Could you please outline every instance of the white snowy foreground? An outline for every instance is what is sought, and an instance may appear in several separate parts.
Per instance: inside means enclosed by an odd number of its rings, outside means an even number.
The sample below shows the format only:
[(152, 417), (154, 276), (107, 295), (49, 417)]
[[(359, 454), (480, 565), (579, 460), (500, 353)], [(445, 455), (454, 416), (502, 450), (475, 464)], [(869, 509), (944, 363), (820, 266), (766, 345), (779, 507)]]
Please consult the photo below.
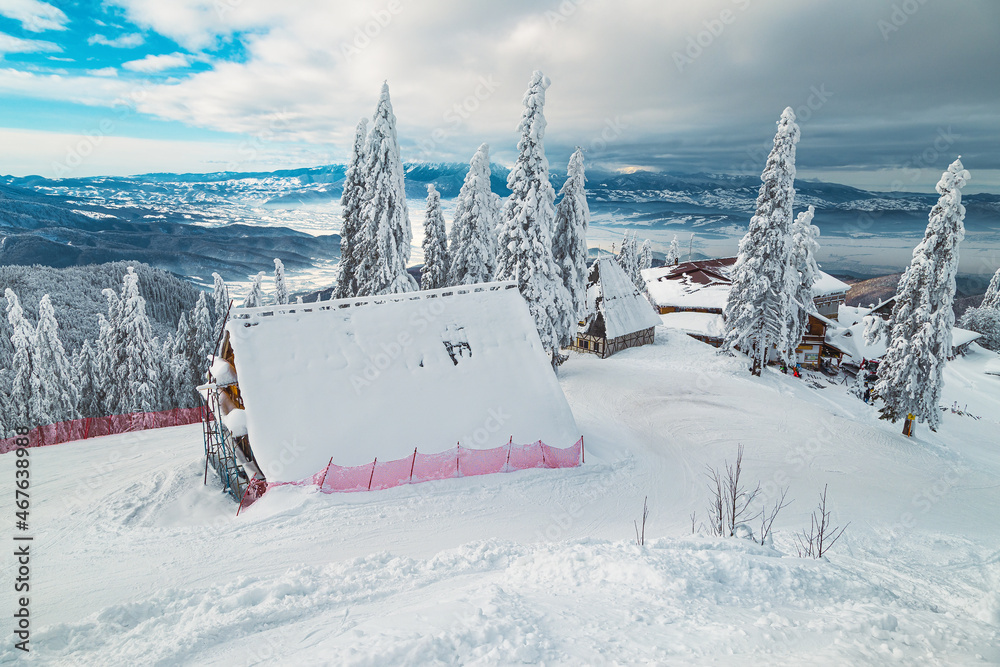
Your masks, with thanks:
[[(237, 518), (235, 505), (212, 486), (204, 487), (201, 429), (195, 425), (48, 447), (32, 452), (31, 654), (12, 649), (10, 604), (3, 612), (1, 663), (106, 665), (713, 664), (733, 665), (984, 664), (1000, 662), (1000, 378), (981, 371), (997, 355), (979, 350), (948, 365), (943, 399), (983, 418), (946, 413), (938, 435), (921, 426), (910, 441), (845, 388), (769, 372), (752, 379), (742, 359), (718, 357), (713, 348), (660, 327), (656, 345), (626, 351), (606, 360), (576, 354), (561, 368), (561, 381), (585, 438), (587, 463), (571, 470), (540, 470), (435, 482), (370, 493), (325, 495), (308, 488), (278, 487)], [(778, 483), (790, 485), (794, 503), (778, 517), (773, 549), (742, 540), (691, 536), (690, 512), (704, 520), (708, 497), (704, 470), (734, 458), (738, 442), (745, 444), (745, 474), (762, 481), (771, 498)], [(804, 526), (825, 483), (837, 523), (852, 525), (824, 562), (797, 558), (793, 534)], [(650, 511), (646, 547), (635, 546), (632, 524), (648, 494)], [(13, 455), (0, 456), (0, 480), (14, 480)], [(14, 509), (8, 498), (0, 528), (10, 536)], [(12, 557), (0, 557), (5, 582), (12, 581)]]

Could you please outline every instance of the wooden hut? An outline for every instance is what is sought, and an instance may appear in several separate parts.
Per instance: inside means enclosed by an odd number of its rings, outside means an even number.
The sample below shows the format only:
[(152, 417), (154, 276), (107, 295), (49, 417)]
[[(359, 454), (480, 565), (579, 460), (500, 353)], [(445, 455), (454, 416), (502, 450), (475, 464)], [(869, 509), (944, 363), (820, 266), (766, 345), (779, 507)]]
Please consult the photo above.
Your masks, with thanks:
[(592, 266), (588, 277), (587, 294), (588, 315), (581, 323), (569, 349), (596, 354), (602, 358), (606, 358), (621, 350), (654, 342), (654, 327), (660, 324), (660, 319), (650, 304), (613, 258), (605, 256), (597, 259)]

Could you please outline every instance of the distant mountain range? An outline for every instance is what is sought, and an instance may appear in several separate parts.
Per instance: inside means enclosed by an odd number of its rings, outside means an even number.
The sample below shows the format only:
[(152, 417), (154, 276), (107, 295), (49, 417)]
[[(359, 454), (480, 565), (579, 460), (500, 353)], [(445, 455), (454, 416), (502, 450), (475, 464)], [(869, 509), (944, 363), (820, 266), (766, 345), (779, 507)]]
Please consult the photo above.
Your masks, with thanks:
[[(206, 278), (213, 270), (236, 280), (273, 266), (272, 257), (280, 257), (292, 271), (332, 265), (339, 256), (339, 200), (345, 172), (344, 164), (256, 173), (158, 174), (124, 177), (96, 177), (53, 180), (36, 176), (0, 178), (0, 265), (33, 263), (64, 266), (135, 258), (179, 275)], [(588, 174), (588, 197), (592, 213), (592, 244), (608, 248), (626, 229), (665, 245), (675, 233), (697, 233), (696, 254), (732, 253), (753, 212), (760, 180), (753, 176), (645, 172), (621, 173), (592, 170)], [(816, 221), (830, 250), (823, 266), (872, 276), (900, 269), (924, 227), (937, 194), (876, 193), (838, 184), (797, 180), (796, 208), (817, 207)], [(427, 185), (433, 182), (446, 201), (446, 218), (450, 201), (458, 194), (468, 169), (464, 163), (406, 164), (406, 190), (415, 224), (419, 223)], [(968, 242), (982, 248), (1000, 246), (1000, 195), (966, 195)], [(891, 256), (876, 251), (856, 256), (853, 247), (872, 249), (869, 240), (895, 238)], [(493, 191), (506, 197), (507, 169), (493, 165)], [(558, 190), (566, 176), (554, 171), (550, 179)]]

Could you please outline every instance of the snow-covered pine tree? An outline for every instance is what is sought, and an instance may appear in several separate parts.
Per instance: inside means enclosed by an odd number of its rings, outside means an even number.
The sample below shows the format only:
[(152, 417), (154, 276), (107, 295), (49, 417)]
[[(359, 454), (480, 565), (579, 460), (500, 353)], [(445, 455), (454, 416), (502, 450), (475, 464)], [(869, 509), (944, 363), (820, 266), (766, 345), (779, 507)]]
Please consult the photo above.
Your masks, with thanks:
[(809, 206), (807, 210), (799, 213), (792, 225), (790, 263), (787, 275), (792, 302), (789, 308), (789, 330), (787, 340), (788, 348), (785, 356), (790, 363), (795, 359), (797, 348), (808, 327), (809, 313), (815, 309), (814, 303), (813, 286), (819, 277), (819, 268), (815, 259), (819, 249), (818, 238), (820, 234), (819, 228), (812, 224), (815, 212), (814, 206)]
[(58, 332), (58, 324), (49, 295), (45, 294), (40, 300), (39, 307), (38, 323), (36, 327), (33, 366), (39, 382), (39, 404), (47, 416), (48, 423), (72, 420), (80, 417), (77, 409), (79, 398), (75, 375), (67, 357)]
[(687, 260), (688, 262), (693, 261), (693, 243), (695, 235), (692, 231), (689, 241), (689, 251)]
[(789, 107), (782, 113), (772, 149), (761, 177), (762, 183), (757, 200), (756, 214), (751, 219), (748, 232), (740, 242), (738, 257), (732, 272), (732, 285), (725, 310), (725, 334), (723, 349), (729, 351), (740, 349), (752, 358), (752, 374), (760, 375), (767, 362), (772, 345), (787, 362), (789, 313), (791, 302), (786, 275), (789, 266), (790, 236), (794, 198), (795, 154), (799, 133), (793, 110)]
[(978, 345), (1000, 353), (1000, 308), (978, 307), (968, 307), (959, 322), (960, 327), (982, 334), (983, 338), (977, 340)]
[(561, 190), (561, 199), (556, 210), (555, 231), (553, 235), (553, 256), (561, 271), (563, 282), (570, 296), (573, 310), (572, 315), (577, 321), (585, 316), (586, 304), (586, 287), (589, 270), (587, 264), (588, 255), (587, 236), (589, 221), (589, 207), (586, 199), (585, 178), (582, 150), (578, 147), (570, 158), (567, 170), (567, 178)]
[(489, 159), (489, 145), (484, 143), (479, 148), (470, 161), (470, 166), (456, 201), (456, 209), (449, 240), (451, 260), (449, 282), (453, 285), (471, 284), (489, 282), (496, 271), (496, 249), (497, 203), (491, 189), (491, 171)]
[(124, 366), (124, 356), (123, 335), (120, 321), (121, 317), (121, 303), (118, 295), (113, 289), (103, 289), (102, 293), (108, 301), (108, 316), (99, 315), (100, 331), (95, 350), (96, 362), (100, 379), (99, 394), (100, 415), (120, 414), (119, 406), (125, 392), (121, 370)]
[(991, 279), (980, 308), (989, 308), (1000, 309), (1000, 269), (998, 269)]
[(429, 290), (436, 289), (448, 286), (450, 268), (445, 221), (441, 207), (440, 195), (433, 184), (429, 184), (424, 229), (424, 237), (422, 246), (424, 255), (424, 264), (421, 270), (421, 290)]
[(213, 294), (214, 304), (214, 319), (217, 327), (221, 327), (229, 308), (230, 299), (228, 288), (225, 282), (217, 272), (212, 274), (214, 282)]
[(673, 237), (665, 258), (665, 265), (668, 266), (679, 264), (680, 253), (679, 242), (676, 233)]
[(633, 276), (638, 259), (635, 256), (635, 246), (629, 233), (626, 231), (622, 240), (620, 249), (616, 258), (617, 263), (630, 278)]
[(145, 310), (145, 300), (139, 292), (138, 276), (130, 266), (123, 280), (123, 290), (120, 299), (120, 322), (123, 350), (124, 364), (120, 371), (123, 391), (118, 408), (122, 413), (156, 411), (161, 407), (160, 388), (161, 347), (153, 335), (152, 327)]
[(278, 305), (287, 305), (289, 302), (289, 293), (283, 264), (280, 259), (274, 258), (275, 269), (274, 273), (275, 293), (275, 303)]
[(26, 319), (17, 295), (9, 288), (5, 288), (5, 295), (7, 302), (7, 317), (11, 327), (11, 342), (15, 353), (11, 364), (13, 372), (10, 397), (10, 406), (13, 412), (11, 421), (18, 425), (38, 426), (44, 423), (36, 420), (45, 417), (33, 414), (33, 406), (37, 404), (38, 383), (36, 373), (33, 367), (35, 327)]
[(197, 347), (196, 367), (194, 369), (196, 382), (201, 383), (207, 371), (210, 356), (215, 352), (215, 335), (212, 325), (210, 312), (205, 293), (201, 292), (192, 310), (190, 320)]
[(653, 254), (651, 240), (647, 239), (642, 244), (639, 256), (640, 260), (639, 265), (640, 271), (651, 268), (653, 263)]
[(554, 366), (559, 362), (559, 346), (570, 341), (576, 321), (565, 316), (572, 310), (567, 303), (570, 299), (552, 254), (551, 236), (555, 217), (555, 192), (548, 178), (548, 162), (545, 156), (543, 141), (546, 123), (543, 113), (546, 89), (551, 82), (539, 71), (535, 71), (523, 100), (524, 108), (519, 126), (518, 157), (508, 176), (508, 185), (512, 193), (505, 203), (499, 241), (497, 279), (516, 281), (533, 317), (543, 346), (551, 352)]
[(910, 414), (936, 432), (941, 421), (939, 406), (944, 367), (952, 347), (952, 330), (955, 318), (953, 309), (960, 244), (965, 235), (964, 224), (965, 207), (961, 204), (961, 189), (971, 177), (958, 158), (943, 174), (935, 189), (941, 197), (930, 213), (924, 239), (914, 250), (911, 263), (901, 278), (889, 324), (888, 349), (878, 369), (878, 381), (873, 392), (883, 401), (882, 418), (896, 421)]
[(262, 281), (265, 275), (262, 271), (252, 277), (252, 282), (250, 290), (243, 304), (243, 308), (252, 308), (264, 305), (264, 298), (262, 286)]
[(351, 157), (345, 177), (341, 201), (343, 222), (342, 226), (340, 247), (341, 257), (337, 269), (336, 285), (332, 295), (334, 299), (349, 298), (358, 295), (358, 280), (357, 275), (364, 258), (361, 253), (361, 237), (365, 228), (362, 210), (366, 190), (364, 169), (366, 160), (365, 145), (367, 134), (367, 118), (362, 118), (357, 125)]
[(362, 209), (362, 219), (366, 228), (359, 245), (359, 251), (365, 255), (365, 265), (359, 273), (358, 294), (364, 296), (407, 292), (416, 289), (417, 285), (405, 269), (410, 257), (412, 234), (405, 196), (404, 174), (396, 130), (396, 122), (389, 95), (388, 85), (384, 82), (373, 120), (373, 126), (367, 140), (365, 169), (366, 193)]
[(100, 399), (101, 391), (101, 376), (97, 365), (96, 354), (90, 340), (85, 339), (80, 349), (73, 357), (73, 364), (76, 375), (76, 383), (79, 395), (78, 410), (81, 418), (93, 418), (102, 416)]

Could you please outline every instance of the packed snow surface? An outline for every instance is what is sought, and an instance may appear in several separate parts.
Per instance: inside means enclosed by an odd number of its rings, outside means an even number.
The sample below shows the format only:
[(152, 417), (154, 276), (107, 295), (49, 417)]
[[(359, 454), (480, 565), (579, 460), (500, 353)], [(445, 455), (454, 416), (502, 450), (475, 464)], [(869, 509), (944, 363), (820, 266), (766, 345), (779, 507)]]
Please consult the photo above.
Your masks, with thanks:
[(581, 435), (541, 344), (528, 307), (513, 283), (491, 283), (385, 297), (355, 298), (311, 304), (241, 310), (227, 323), (245, 407), (250, 442), (260, 467), (270, 481), (298, 481), (322, 471), (330, 461), (342, 467), (408, 458), (416, 448), (428, 455), (455, 448), (487, 449), (506, 445), (511, 438), (520, 445), (541, 441), (555, 448), (569, 448)]
[(660, 320), (665, 327), (682, 331), (686, 333), (722, 339), (725, 332), (723, 316), (718, 314), (692, 311), (679, 311), (660, 315)]
[[(203, 480), (202, 442), (199, 425), (134, 433), (42, 448), (31, 453), (32, 505), (31, 654), (12, 648), (11, 613), (4, 613), (0, 662), (45, 665), (231, 665), (235, 664), (428, 665), (460, 664), (979, 665), (1000, 662), (1000, 441), (1000, 378), (982, 372), (997, 356), (972, 344), (972, 354), (948, 363), (942, 403), (962, 405), (963, 413), (945, 412), (938, 434), (919, 426), (912, 440), (841, 386), (809, 372), (801, 380), (769, 370), (760, 378), (750, 376), (743, 358), (729, 358), (679, 332), (659, 328), (655, 344), (626, 350), (606, 360), (576, 353), (560, 368), (560, 381), (586, 440), (586, 464), (574, 469), (528, 471), (426, 483), (370, 493), (325, 495), (308, 486), (275, 488), (237, 518), (233, 502)], [(690, 514), (696, 512), (696, 530), (707, 517), (706, 467), (733, 460), (738, 443), (745, 445), (744, 474), (773, 501), (778, 485), (788, 485), (793, 503), (778, 516), (772, 546), (692, 534)], [(824, 561), (797, 558), (793, 534), (804, 526), (825, 483), (836, 524), (851, 526)], [(644, 547), (636, 546), (632, 527), (647, 495), (650, 511)], [(0, 456), (0, 477), (14, 480), (14, 455)], [(11, 581), (12, 557), (1, 558), (4, 580)], [(10, 536), (14, 512), (7, 511), (0, 528)], [(385, 420), (395, 419), (394, 406), (386, 405)]]

